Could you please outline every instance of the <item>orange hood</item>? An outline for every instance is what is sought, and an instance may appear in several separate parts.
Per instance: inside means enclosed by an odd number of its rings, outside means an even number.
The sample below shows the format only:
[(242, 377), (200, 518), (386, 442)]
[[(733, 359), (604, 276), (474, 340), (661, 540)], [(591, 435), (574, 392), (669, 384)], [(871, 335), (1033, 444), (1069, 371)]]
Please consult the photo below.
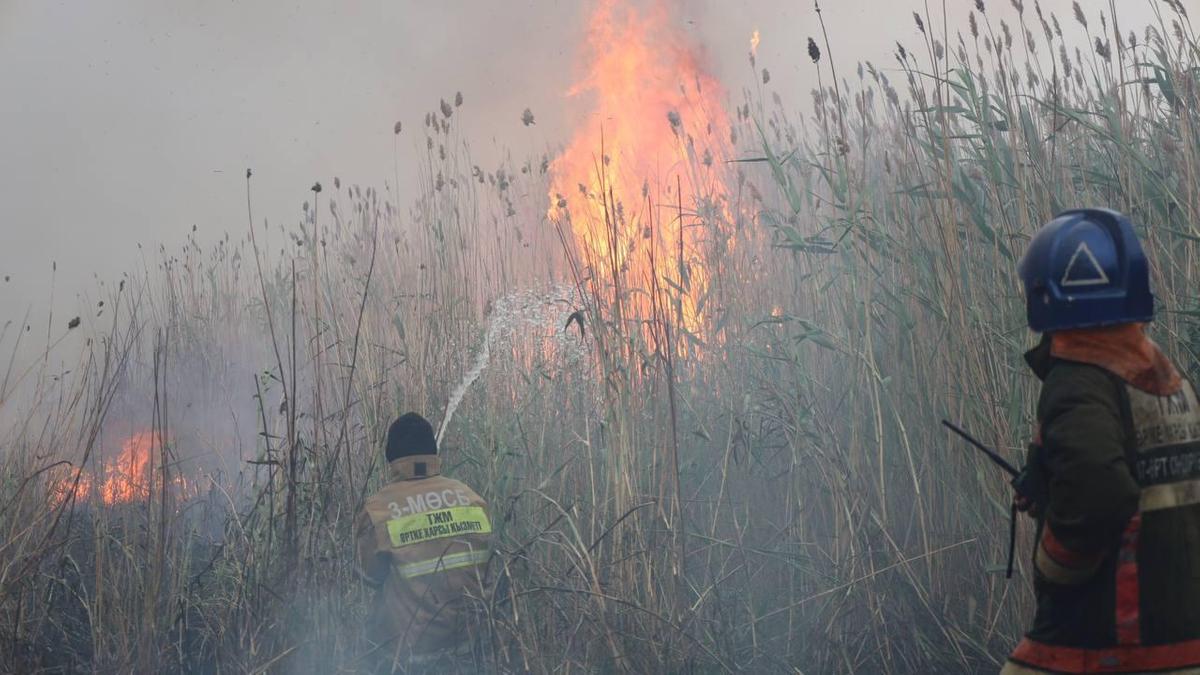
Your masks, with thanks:
[(1137, 389), (1159, 396), (1167, 396), (1177, 393), (1182, 387), (1182, 378), (1173, 365), (1154, 342), (1144, 334), (1144, 324), (1124, 324), (1116, 326), (1059, 331), (1051, 334), (1051, 357), (1099, 366), (1117, 375)]

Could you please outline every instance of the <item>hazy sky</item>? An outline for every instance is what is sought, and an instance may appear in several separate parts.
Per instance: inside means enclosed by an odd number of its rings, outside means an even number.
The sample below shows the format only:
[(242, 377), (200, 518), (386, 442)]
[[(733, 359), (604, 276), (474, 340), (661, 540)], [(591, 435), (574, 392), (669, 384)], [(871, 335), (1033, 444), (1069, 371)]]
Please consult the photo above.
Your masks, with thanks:
[[(208, 237), (245, 230), (244, 170), (255, 170), (256, 219), (293, 223), (315, 179), (378, 186), (393, 182), (392, 125), (399, 119), (412, 131), (401, 134), (400, 202), (412, 199), (415, 167), (403, 158), (422, 144), (421, 121), (425, 112), (461, 90), (467, 102), (455, 118), (485, 164), (504, 145), (521, 155), (561, 144), (570, 131), (572, 109), (563, 94), (576, 77), (577, 48), (590, 3), (543, 0), (467, 1), (347, 0), (338, 2), (211, 0), (0, 0), (0, 321), (0, 325), (33, 307), (38, 322), (49, 294), (50, 261), (57, 260), (59, 307), (93, 283), (93, 273), (111, 280), (137, 261), (136, 242), (177, 247), (194, 224)], [(788, 100), (806, 107), (814, 70), (804, 53), (807, 36), (818, 31), (808, 0), (676, 1), (678, 21), (707, 50), (713, 69), (734, 95), (753, 81), (746, 57), (751, 30), (761, 30), (760, 65), (772, 69), (772, 85)], [(896, 39), (915, 46), (918, 35), (911, 15), (925, 0), (825, 0), (825, 16), (837, 59), (848, 67), (862, 58), (890, 68)], [(1142, 26), (1150, 18), (1149, 0), (1117, 0), (1126, 26)], [(1069, 0), (1043, 0), (1043, 9), (1056, 11), (1065, 29), (1074, 30)], [(951, 34), (964, 24), (972, 0), (951, 0)], [(1016, 15), (1008, 0), (986, 0), (992, 20)], [(1084, 0), (1089, 16), (1108, 9), (1108, 0)], [(525, 106), (537, 115), (535, 127), (519, 124)]]

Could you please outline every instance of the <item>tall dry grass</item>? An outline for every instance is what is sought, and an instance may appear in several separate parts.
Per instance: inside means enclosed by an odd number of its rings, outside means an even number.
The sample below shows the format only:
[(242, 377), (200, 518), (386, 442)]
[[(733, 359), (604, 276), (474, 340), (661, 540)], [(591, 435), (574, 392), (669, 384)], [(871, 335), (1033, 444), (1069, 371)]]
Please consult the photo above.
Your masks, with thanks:
[[(1029, 342), (1013, 269), (1028, 236), (1058, 208), (1097, 203), (1124, 210), (1141, 223), (1162, 307), (1155, 335), (1194, 374), (1200, 341), (1195, 259), (1200, 116), (1200, 46), (1182, 4), (1162, 2), (1158, 25), (1124, 35), (1112, 16), (1054, 17), (1022, 4), (1017, 26), (992, 19), (981, 2), (962, 35), (932, 34), (939, 17), (919, 15), (924, 44), (898, 47), (893, 70), (864, 62), (851, 77), (827, 67), (837, 32), (809, 43), (823, 85), (805, 114), (785, 109), (767, 88), (747, 91), (731, 133), (741, 162), (684, 169), (722, 174), (727, 191), (698, 193), (686, 204), (669, 176), (637, 203), (601, 193), (603, 226), (661, 227), (667, 217), (706, 233), (685, 251), (638, 248), (633, 255), (657, 257), (661, 274), (642, 279), (573, 245), (568, 224), (546, 220), (547, 158), (476, 168), (454, 122), (469, 109), (445, 102), (424, 119), (422, 200), (404, 209), (388, 194), (332, 181), (312, 190), (298, 224), (268, 226), (253, 217), (253, 177), (247, 174), (247, 222), (207, 250), (193, 240), (179, 252), (146, 252), (140, 269), (100, 293), (106, 304), (84, 323), (92, 342), (69, 369), (38, 368), (0, 392), (10, 418), (0, 462), (0, 664), (13, 671), (354, 672), (370, 668), (361, 630), (370, 596), (353, 570), (352, 518), (383, 477), (379, 439), (395, 413), (414, 408), (438, 421), (450, 392), (470, 366), (489, 321), (505, 320), (483, 378), (468, 392), (443, 444), (448, 472), (474, 485), (492, 504), (498, 534), (486, 586), (473, 592), (473, 654), (445, 667), (468, 672), (986, 672), (994, 670), (1029, 618), (1025, 564), (1011, 583), (1002, 579), (1008, 494), (999, 476), (943, 435), (936, 420), (950, 415), (1014, 458), (1028, 434), (1036, 385), (1019, 360)], [(151, 427), (168, 440), (155, 455), (156, 481), (139, 502), (114, 506), (54, 497), (51, 479), (99, 466), (121, 433)], [(689, 268), (703, 265), (708, 279), (702, 298), (690, 297)], [(685, 312), (702, 304), (706, 327), (697, 331)], [(195, 485), (181, 492), (170, 487), (180, 474)], [(517, 305), (529, 315), (497, 317)], [(1074, 52), (1080, 34), (1094, 49)], [(561, 323), (578, 310), (582, 326)]]

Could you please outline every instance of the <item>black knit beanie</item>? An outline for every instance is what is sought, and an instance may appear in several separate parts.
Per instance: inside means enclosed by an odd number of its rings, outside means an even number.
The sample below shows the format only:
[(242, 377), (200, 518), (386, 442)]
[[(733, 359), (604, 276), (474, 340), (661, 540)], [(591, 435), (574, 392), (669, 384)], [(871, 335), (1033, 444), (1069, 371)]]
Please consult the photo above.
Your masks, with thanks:
[(396, 419), (391, 425), (388, 432), (386, 446), (386, 457), (389, 462), (400, 458), (419, 455), (437, 455), (437, 446), (432, 427), (428, 421), (417, 413), (409, 412)]

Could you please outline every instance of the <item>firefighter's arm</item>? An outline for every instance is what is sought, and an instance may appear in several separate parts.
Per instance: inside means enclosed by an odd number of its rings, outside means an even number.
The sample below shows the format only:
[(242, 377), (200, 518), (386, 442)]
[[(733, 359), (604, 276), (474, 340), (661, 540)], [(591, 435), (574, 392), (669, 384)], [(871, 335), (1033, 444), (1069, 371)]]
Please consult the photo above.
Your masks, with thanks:
[(1019, 489), (1014, 495), (1014, 504), (1019, 511), (1024, 512), (1034, 518), (1041, 518), (1045, 505), (1047, 490), (1047, 482), (1045, 465), (1043, 459), (1042, 443), (1039, 432), (1035, 438), (1028, 446), (1026, 457), (1026, 462), (1018, 477), (1014, 479), (1014, 488), (1018, 480), (1024, 489), (1024, 493)]
[(1042, 458), (1050, 480), (1043, 531), (1034, 557), (1038, 570), (1047, 580), (1061, 584), (1074, 585), (1086, 582), (1116, 545), (1127, 522), (1137, 509), (1140, 489), (1132, 476), (1125, 458), (1125, 431), (1122, 425), (1118, 384), (1104, 372), (1094, 367), (1062, 362), (1054, 367), (1046, 378), (1039, 407), (1043, 441)]
[(374, 524), (368, 512), (364, 510), (360, 513), (356, 522), (356, 541), (357, 565), (359, 573), (365, 582), (375, 586), (381, 585), (386, 578), (390, 568), (386, 553), (380, 551)]

